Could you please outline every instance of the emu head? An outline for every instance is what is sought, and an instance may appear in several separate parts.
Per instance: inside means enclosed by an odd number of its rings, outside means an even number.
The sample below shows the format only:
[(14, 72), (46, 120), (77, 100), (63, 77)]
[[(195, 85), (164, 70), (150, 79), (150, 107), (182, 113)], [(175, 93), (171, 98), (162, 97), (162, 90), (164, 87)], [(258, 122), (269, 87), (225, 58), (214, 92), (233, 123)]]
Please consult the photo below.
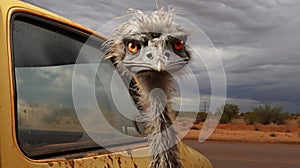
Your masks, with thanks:
[(108, 48), (105, 58), (112, 58), (122, 72), (131, 75), (137, 73), (146, 71), (159, 72), (176, 72), (185, 66), (190, 61), (190, 56), (185, 43), (187, 39), (187, 33), (180, 25), (174, 22), (175, 11), (170, 9), (164, 12), (163, 8), (156, 11), (147, 13), (137, 10), (129, 10), (133, 15), (133, 17), (124, 23), (117, 27), (113, 35), (113, 38), (107, 41), (106, 45)]

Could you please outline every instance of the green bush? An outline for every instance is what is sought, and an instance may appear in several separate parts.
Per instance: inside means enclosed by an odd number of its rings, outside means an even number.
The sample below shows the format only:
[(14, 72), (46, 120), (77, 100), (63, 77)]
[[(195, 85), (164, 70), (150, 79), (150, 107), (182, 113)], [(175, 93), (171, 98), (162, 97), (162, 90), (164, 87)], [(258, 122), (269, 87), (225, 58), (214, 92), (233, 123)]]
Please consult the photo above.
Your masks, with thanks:
[(205, 112), (198, 112), (196, 118), (195, 122), (193, 123), (198, 124), (201, 122), (204, 122), (205, 121), (208, 114)]
[(239, 112), (239, 107), (237, 105), (233, 104), (225, 104), (223, 107), (219, 108), (218, 112), (219, 110), (219, 112), (223, 110), (223, 113), (221, 118), (220, 121), (221, 124), (225, 124), (231, 122), (232, 119), (236, 118)]
[(265, 125), (273, 123), (276, 124), (280, 125), (285, 124), (287, 119), (289, 119), (290, 115), (288, 113), (284, 113), (281, 107), (276, 107), (272, 108), (269, 104), (264, 105), (266, 106), (262, 106), (254, 107), (252, 111), (253, 112), (247, 113), (244, 117), (244, 118), (247, 124), (251, 124), (260, 123)]
[(244, 116), (244, 121), (245, 119), (246, 124), (253, 125), (256, 123), (258, 123), (258, 118), (256, 114), (255, 116), (255, 114), (251, 112), (247, 112)]
[(224, 113), (223, 114), (220, 120), (221, 125), (222, 124), (226, 124), (230, 122), (231, 120), (230, 116)]

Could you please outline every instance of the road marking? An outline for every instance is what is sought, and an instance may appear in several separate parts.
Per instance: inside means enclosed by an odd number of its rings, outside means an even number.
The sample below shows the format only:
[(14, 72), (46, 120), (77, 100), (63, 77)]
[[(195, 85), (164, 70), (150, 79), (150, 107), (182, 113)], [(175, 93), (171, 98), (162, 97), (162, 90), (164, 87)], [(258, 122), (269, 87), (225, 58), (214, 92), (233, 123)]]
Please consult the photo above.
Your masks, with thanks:
[(209, 158), (209, 160), (218, 160), (237, 161), (253, 162), (257, 162), (268, 163), (276, 163), (289, 164), (293, 164), (300, 165), (300, 162), (286, 161), (282, 161), (266, 160), (258, 160), (246, 159), (242, 159), (226, 158)]

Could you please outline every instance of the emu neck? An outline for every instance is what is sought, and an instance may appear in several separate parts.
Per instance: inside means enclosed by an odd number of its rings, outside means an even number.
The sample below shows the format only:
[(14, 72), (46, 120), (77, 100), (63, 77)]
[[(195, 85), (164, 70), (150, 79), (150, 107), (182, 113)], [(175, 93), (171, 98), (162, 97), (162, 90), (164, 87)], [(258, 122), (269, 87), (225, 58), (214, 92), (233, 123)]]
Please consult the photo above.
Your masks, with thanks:
[(148, 134), (150, 151), (151, 158), (151, 162), (148, 168), (182, 168), (182, 166), (179, 160), (180, 160), (178, 149), (176, 145), (179, 139), (175, 130), (172, 126), (172, 122), (168, 114), (168, 112), (171, 108), (168, 107), (168, 103), (174, 92), (172, 76), (168, 73), (161, 73), (149, 71), (150, 72), (142, 72), (137, 74), (135, 78), (136, 82), (139, 87), (139, 95), (140, 93), (139, 105), (143, 108), (142, 115), (145, 122), (146, 133)]
[(139, 102), (142, 107), (147, 108), (150, 106), (149, 97), (149, 93), (153, 90), (157, 89), (161, 89), (164, 93), (166, 97), (166, 103), (168, 103), (174, 93), (173, 80), (172, 76), (167, 72), (146, 71), (145, 71), (144, 72), (140, 72), (135, 75), (135, 79), (139, 88), (140, 100)]

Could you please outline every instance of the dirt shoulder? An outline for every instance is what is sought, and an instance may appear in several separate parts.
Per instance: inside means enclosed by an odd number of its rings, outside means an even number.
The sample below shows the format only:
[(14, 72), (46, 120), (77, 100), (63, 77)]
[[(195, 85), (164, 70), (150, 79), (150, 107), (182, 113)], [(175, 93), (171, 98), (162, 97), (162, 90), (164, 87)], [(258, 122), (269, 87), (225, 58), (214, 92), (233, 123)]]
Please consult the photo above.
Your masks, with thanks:
[[(236, 124), (219, 124), (213, 133), (208, 139), (208, 141), (222, 141), (235, 142), (254, 143), (258, 143), (281, 144), (289, 144), (300, 145), (300, 128), (297, 121), (290, 121), (285, 125), (263, 125), (259, 124), (253, 125), (248, 125), (240, 123)], [(195, 124), (192, 129), (188, 131), (188, 132), (184, 137), (184, 139), (189, 140), (197, 140), (201, 131), (203, 123)]]

